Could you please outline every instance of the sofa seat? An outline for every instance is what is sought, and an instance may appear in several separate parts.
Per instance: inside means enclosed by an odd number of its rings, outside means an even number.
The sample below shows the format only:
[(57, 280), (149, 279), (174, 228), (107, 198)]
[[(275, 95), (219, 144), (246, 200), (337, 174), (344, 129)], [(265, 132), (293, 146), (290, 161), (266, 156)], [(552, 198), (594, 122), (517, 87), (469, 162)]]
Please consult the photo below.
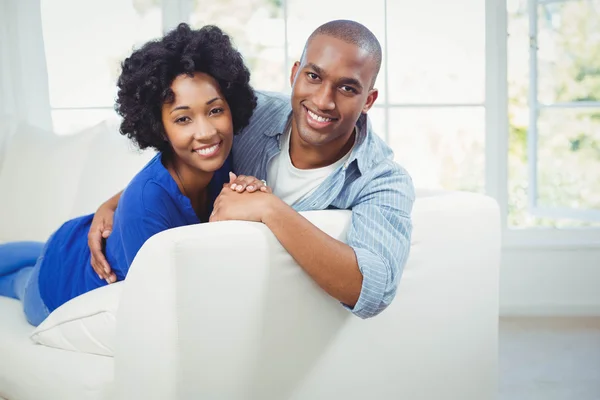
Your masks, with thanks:
[(8, 400), (28, 399), (49, 400), (94, 400), (107, 399), (105, 391), (110, 389), (113, 378), (113, 358), (61, 350), (34, 344), (30, 338), (33, 328), (26, 322), (20, 301), (0, 296), (0, 315), (2, 319), (0, 326), (0, 398), (4, 397)]

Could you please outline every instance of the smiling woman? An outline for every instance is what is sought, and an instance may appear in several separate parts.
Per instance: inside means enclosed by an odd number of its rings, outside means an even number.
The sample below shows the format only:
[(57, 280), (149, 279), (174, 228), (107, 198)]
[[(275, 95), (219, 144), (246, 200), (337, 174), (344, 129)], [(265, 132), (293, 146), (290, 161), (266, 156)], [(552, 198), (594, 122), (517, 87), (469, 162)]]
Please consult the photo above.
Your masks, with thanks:
[(73, 219), (63, 224), (46, 243), (8, 243), (0, 246), (0, 295), (22, 299), (28, 321), (36, 326), (54, 310), (74, 297), (114, 281), (124, 279), (139, 249), (154, 234), (172, 228), (208, 221), (216, 197), (226, 183), (230, 182), (230, 154), (234, 133), (247, 125), (256, 105), (255, 93), (249, 84), (249, 73), (239, 53), (233, 48), (228, 36), (213, 25), (194, 31), (184, 23), (159, 40), (148, 42), (124, 61), (118, 83), (117, 111), (123, 118), (120, 130), (142, 149), (152, 147), (159, 153), (133, 178), (123, 193), (114, 216), (113, 229), (116, 233), (105, 240), (105, 253), (115, 273), (107, 279), (90, 268), (91, 255), (87, 240), (94, 214)]

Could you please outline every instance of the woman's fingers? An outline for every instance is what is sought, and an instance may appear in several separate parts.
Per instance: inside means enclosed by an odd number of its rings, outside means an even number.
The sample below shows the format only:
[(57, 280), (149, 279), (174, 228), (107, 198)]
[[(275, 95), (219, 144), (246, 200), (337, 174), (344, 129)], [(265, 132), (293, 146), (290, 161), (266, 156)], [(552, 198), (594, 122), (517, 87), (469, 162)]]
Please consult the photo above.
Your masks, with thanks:
[(239, 175), (231, 184), (229, 188), (241, 194), (244, 191), (251, 192), (260, 191), (268, 193), (272, 193), (264, 180), (260, 180), (252, 176)]

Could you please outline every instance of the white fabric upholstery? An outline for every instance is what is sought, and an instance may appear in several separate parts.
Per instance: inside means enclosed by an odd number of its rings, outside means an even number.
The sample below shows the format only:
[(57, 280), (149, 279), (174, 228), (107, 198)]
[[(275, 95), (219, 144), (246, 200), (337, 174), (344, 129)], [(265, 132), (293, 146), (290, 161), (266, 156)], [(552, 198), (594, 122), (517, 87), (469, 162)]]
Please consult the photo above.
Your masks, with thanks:
[(112, 358), (61, 350), (34, 344), (29, 338), (32, 328), (25, 320), (20, 302), (0, 296), (0, 398), (14, 400), (109, 400), (108, 393), (112, 386), (114, 364)]
[[(198, 398), (302, 400), (349, 398), (436, 400), (440, 399), (489, 400), (495, 398), (498, 305), (499, 227), (498, 209), (490, 198), (476, 194), (419, 192), (414, 209), (414, 232), (411, 253), (395, 302), (379, 316), (367, 321), (354, 317), (316, 286), (293, 261), (264, 225), (236, 221), (185, 227), (163, 232), (150, 239), (139, 252), (126, 282), (105, 291), (122, 291), (115, 320), (104, 320), (105, 342), (93, 350), (90, 342), (98, 330), (83, 345), (82, 327), (90, 328), (90, 311), (111, 308), (108, 294), (102, 307), (102, 291), (86, 294), (56, 310), (47, 320), (46, 340), (61, 340), (67, 351), (36, 344), (29, 338), (35, 330), (27, 325), (17, 301), (0, 298), (0, 398), (14, 400), (63, 399), (179, 399)], [(80, 136), (49, 139), (21, 125), (8, 148), (0, 168), (0, 241), (44, 238), (67, 217), (93, 211), (104, 200), (122, 188), (152, 154), (137, 154), (110, 124), (102, 124)], [(344, 238), (348, 211), (305, 212), (305, 216), (335, 237)], [(23, 179), (35, 176), (38, 171), (44, 195), (32, 192)], [(110, 354), (112, 348), (115, 357), (80, 353), (86, 351)], [(79, 321), (66, 321), (77, 312)]]
[(2, 195), (0, 199), (0, 240), (31, 240), (44, 241), (69, 217), (78, 187), (75, 183), (80, 181), (83, 165), (89, 151), (89, 145), (96, 134), (102, 131), (103, 125), (101, 124), (72, 137), (61, 137), (49, 132), (20, 123), (16, 133), (8, 140), (0, 173), (0, 188)]
[(113, 356), (114, 352), (116, 321), (116, 317), (122, 290), (123, 282), (118, 282), (84, 294), (73, 299), (56, 310), (33, 331), (30, 338), (36, 343), (51, 347), (85, 353), (108, 356)]
[[(497, 345), (499, 234), (498, 211), (494, 202), (482, 196), (462, 193), (443, 193), (418, 199), (415, 209), (415, 230), (412, 256), (405, 271), (396, 300), (383, 314), (366, 322), (351, 316), (314, 284), (294, 263), (264, 226), (252, 223), (230, 222), (189, 227), (161, 233), (148, 241), (134, 262), (119, 308), (115, 368), (118, 379), (115, 398), (122, 399), (155, 395), (159, 398), (298, 399), (364, 398), (459, 399), (492, 399), (495, 395)], [(335, 236), (343, 236), (347, 213), (338, 211), (304, 213), (308, 218)], [(169, 362), (157, 364), (151, 361), (156, 354)], [(152, 335), (143, 335), (149, 326), (153, 326)], [(145, 384), (152, 378), (157, 385)], [(152, 291), (158, 284), (161, 291)]]

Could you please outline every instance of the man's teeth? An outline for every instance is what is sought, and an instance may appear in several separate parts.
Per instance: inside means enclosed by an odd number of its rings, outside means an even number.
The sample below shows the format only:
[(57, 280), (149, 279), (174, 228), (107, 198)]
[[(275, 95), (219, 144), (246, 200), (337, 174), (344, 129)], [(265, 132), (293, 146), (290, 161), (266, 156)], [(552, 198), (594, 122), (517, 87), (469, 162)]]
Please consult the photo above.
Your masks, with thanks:
[(308, 109), (308, 113), (311, 117), (311, 118), (320, 122), (328, 122), (332, 120), (331, 118), (326, 118), (319, 116), (318, 115), (314, 113), (309, 110)]
[(218, 148), (219, 144), (218, 143), (208, 148), (202, 148), (204, 149), (195, 150), (200, 154), (205, 155), (209, 154), (213, 152)]

